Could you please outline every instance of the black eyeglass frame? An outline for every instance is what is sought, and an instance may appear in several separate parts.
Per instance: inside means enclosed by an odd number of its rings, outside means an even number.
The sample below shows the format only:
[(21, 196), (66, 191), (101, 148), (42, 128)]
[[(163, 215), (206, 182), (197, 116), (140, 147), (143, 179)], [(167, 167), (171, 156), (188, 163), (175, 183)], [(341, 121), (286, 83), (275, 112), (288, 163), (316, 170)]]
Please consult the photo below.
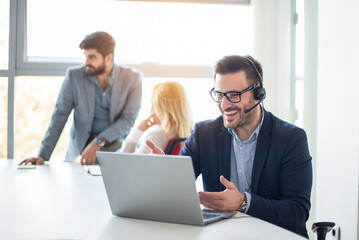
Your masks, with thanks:
[[(218, 91), (214, 91), (214, 86), (209, 92), (209, 93), (211, 97), (215, 102), (220, 103), (223, 101), (223, 97), (226, 97), (229, 102), (234, 103), (239, 103), (241, 100), (241, 95), (246, 92), (253, 90), (256, 86), (258, 84), (254, 84), (250, 86), (242, 91), (231, 91), (223, 93)], [(239, 97), (239, 101), (232, 101), (228, 95), (229, 94), (238, 94)], [(220, 101), (217, 101), (212, 94), (215, 93), (216, 93), (221, 95), (222, 97)]]

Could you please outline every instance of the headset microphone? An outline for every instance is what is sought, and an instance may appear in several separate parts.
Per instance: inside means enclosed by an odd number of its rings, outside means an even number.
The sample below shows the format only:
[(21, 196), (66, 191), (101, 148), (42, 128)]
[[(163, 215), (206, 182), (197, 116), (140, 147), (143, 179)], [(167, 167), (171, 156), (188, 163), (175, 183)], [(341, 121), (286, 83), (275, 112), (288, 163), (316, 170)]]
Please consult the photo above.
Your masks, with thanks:
[(243, 57), (248, 61), (253, 68), (257, 74), (259, 79), (260, 85), (260, 86), (253, 89), (254, 98), (255, 100), (259, 100), (255, 105), (250, 108), (246, 110), (244, 110), (244, 113), (248, 113), (249, 112), (259, 105), (265, 98), (266, 96), (266, 92), (264, 88), (263, 87), (263, 81), (262, 77), (252, 60), (247, 56)]
[(244, 113), (247, 113), (251, 111), (252, 110), (262, 102), (262, 100), (260, 100), (260, 101), (250, 108), (245, 110), (244, 109)]

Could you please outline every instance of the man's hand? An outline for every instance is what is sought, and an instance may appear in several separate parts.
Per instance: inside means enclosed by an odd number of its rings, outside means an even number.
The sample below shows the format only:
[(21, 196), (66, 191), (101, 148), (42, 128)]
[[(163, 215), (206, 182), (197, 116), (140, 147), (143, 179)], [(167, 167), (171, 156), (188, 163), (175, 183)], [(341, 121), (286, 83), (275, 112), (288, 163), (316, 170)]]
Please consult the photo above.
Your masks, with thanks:
[(84, 165), (91, 165), (95, 164), (96, 158), (96, 152), (100, 150), (100, 146), (97, 145), (94, 139), (93, 141), (91, 141), (83, 151), (81, 155), (81, 164)]
[(146, 140), (146, 144), (151, 150), (151, 154), (154, 154), (165, 155), (165, 154), (162, 149), (161, 149), (155, 145), (152, 141), (148, 140)]
[(43, 165), (44, 163), (45, 162), (43, 158), (39, 157), (32, 157), (27, 159), (26, 159), (21, 162), (18, 164), (19, 166), (23, 164), (26, 165), (29, 163), (31, 163), (33, 165)]
[(235, 185), (222, 176), (220, 176), (220, 181), (226, 188), (227, 189), (221, 192), (198, 192), (201, 204), (209, 208), (222, 211), (234, 211), (239, 209), (241, 205), (244, 200), (244, 193), (239, 192)]

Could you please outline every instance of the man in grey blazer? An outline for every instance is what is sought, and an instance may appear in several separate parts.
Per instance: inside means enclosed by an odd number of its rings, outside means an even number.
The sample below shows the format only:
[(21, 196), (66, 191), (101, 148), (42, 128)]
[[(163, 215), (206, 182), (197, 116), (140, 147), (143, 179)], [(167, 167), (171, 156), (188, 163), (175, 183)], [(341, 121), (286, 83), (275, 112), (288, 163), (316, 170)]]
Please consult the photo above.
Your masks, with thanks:
[(65, 161), (73, 162), (81, 153), (81, 164), (94, 164), (96, 160), (96, 151), (109, 149), (110, 150), (115, 150), (120, 147), (119, 140), (123, 139), (127, 136), (137, 117), (141, 102), (142, 92), (142, 74), (137, 70), (123, 66), (114, 63), (114, 55), (115, 41), (112, 36), (105, 32), (95, 32), (86, 36), (79, 46), (83, 51), (86, 58), (85, 65), (73, 67), (68, 69), (58, 97), (49, 127), (42, 141), (38, 156), (23, 160), (20, 164), (44, 164), (44, 162), (49, 160), (71, 112), (73, 109), (73, 124), (70, 133), (70, 141)]

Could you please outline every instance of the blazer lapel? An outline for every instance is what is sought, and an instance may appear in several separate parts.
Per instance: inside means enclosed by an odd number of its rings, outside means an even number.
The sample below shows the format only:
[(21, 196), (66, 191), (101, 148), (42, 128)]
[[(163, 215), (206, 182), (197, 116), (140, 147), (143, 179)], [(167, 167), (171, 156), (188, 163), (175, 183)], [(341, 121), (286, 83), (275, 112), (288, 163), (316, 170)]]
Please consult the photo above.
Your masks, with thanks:
[[(86, 78), (86, 81), (88, 81), (88, 84), (85, 84), (85, 88), (86, 90), (84, 92), (85, 96), (83, 96), (87, 99), (87, 103), (86, 105), (88, 109), (88, 112), (89, 114), (92, 118), (93, 120), (95, 108), (95, 85), (91, 79), (90, 78), (92, 77), (88, 76)], [(96, 76), (95, 79), (97, 82)], [(80, 100), (81, 102), (81, 99)]]
[(267, 158), (270, 147), (271, 141), (272, 124), (272, 120), (269, 113), (268, 112), (264, 110), (264, 114), (265, 114), (262, 126), (258, 136), (256, 150), (253, 164), (252, 175), (251, 188), (251, 192), (255, 194), (257, 193), (262, 170), (262, 169)]
[[(223, 175), (226, 179), (230, 180), (230, 164), (231, 158), (230, 154), (231, 150), (231, 136), (227, 129), (224, 127), (222, 127), (222, 131), (218, 134), (218, 146), (217, 155), (219, 170), (219, 174), (218, 179), (220, 175)], [(225, 188), (218, 180), (220, 191), (225, 190)]]
[(111, 123), (114, 123), (119, 114), (126, 103), (126, 101), (121, 101), (121, 98), (126, 94), (123, 90), (127, 88), (123, 86), (125, 83), (124, 79), (126, 78), (125, 74), (126, 74), (120, 66), (115, 64), (114, 67), (114, 71), (112, 75), (112, 88), (111, 93), (110, 114), (110, 119)]

